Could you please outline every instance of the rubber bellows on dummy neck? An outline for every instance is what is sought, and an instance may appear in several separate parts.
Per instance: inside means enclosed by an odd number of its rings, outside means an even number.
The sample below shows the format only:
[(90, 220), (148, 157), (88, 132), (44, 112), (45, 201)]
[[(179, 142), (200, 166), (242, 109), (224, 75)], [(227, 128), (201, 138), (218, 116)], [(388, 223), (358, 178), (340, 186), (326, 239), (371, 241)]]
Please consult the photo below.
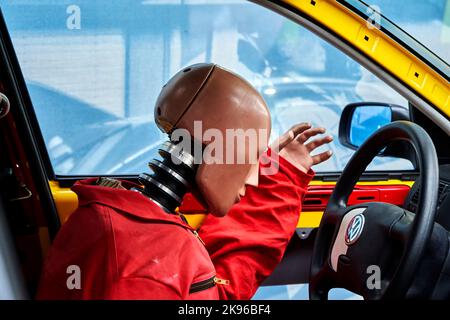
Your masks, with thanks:
[(185, 194), (191, 187), (195, 181), (195, 177), (197, 166), (192, 155), (176, 145), (174, 142), (166, 141), (158, 150), (162, 160), (154, 159), (148, 164), (153, 173), (151, 174), (143, 173), (139, 175), (139, 182), (144, 185), (144, 189), (138, 190), (150, 198), (160, 206), (164, 211), (172, 213), (179, 207)]

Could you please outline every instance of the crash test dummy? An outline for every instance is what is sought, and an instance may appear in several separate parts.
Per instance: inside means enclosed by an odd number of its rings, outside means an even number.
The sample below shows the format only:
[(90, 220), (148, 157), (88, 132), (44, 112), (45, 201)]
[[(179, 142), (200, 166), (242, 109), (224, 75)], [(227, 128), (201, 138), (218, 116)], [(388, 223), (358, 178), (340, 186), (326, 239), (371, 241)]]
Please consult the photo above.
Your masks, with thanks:
[[(165, 84), (154, 107), (155, 124), (170, 137), (159, 149), (160, 158), (150, 161), (151, 174), (140, 174), (138, 183), (101, 178), (93, 178), (77, 182), (71, 189), (78, 195), (79, 206), (59, 231), (45, 261), (37, 298), (42, 299), (250, 299), (260, 285), (272, 272), (281, 260), (289, 241), (294, 234), (301, 210), (302, 201), (314, 172), (310, 167), (329, 159), (331, 151), (311, 155), (314, 149), (331, 141), (331, 136), (317, 136), (326, 130), (303, 123), (293, 127), (268, 147), (271, 125), (270, 113), (261, 95), (243, 78), (215, 64), (196, 64), (180, 71)], [(210, 211), (199, 230), (192, 228), (178, 209), (187, 191), (193, 194)], [(231, 157), (227, 149), (237, 137), (226, 134), (227, 129), (240, 134), (254, 130), (257, 134), (257, 143), (244, 143), (233, 149)], [(190, 148), (181, 148), (173, 135), (178, 130), (191, 135)], [(208, 156), (226, 155), (237, 161), (207, 161)], [(207, 147), (222, 134), (222, 147), (216, 144), (215, 155)], [(195, 150), (200, 150), (202, 157), (195, 156)], [(214, 140), (208, 132), (217, 134)]]

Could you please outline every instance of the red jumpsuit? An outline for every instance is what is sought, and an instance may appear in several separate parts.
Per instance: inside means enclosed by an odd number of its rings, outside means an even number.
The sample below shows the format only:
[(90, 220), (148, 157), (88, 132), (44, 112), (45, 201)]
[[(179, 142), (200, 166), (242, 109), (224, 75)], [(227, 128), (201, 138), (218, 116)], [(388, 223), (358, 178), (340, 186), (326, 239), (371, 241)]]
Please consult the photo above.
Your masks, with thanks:
[[(208, 215), (198, 233), (205, 245), (196, 236), (194, 230), (177, 215), (166, 213), (150, 200), (138, 192), (94, 185), (95, 178), (78, 182), (72, 189), (78, 195), (79, 207), (62, 227), (50, 249), (45, 263), (37, 298), (42, 299), (250, 299), (264, 279), (268, 277), (280, 261), (298, 222), (302, 200), (313, 174), (312, 169), (307, 175), (279, 156), (279, 172), (273, 175), (260, 175), (258, 187), (247, 186), (246, 194), (223, 219)], [(74, 269), (69, 266), (78, 266), (80, 287), (68, 286)], [(221, 284), (214, 281), (214, 277), (227, 280), (228, 284)], [(132, 184), (124, 181), (123, 186), (130, 188)]]

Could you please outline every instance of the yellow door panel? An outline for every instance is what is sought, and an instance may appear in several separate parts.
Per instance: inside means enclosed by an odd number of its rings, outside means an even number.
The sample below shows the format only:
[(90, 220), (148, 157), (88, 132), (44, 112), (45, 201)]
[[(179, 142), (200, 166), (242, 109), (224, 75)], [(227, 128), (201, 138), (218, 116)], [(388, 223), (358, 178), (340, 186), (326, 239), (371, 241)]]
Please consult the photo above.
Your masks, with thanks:
[(61, 224), (65, 223), (69, 217), (71, 213), (73, 213), (78, 206), (78, 199), (76, 194), (69, 188), (60, 188), (58, 181), (50, 181), (49, 183), (55, 204), (57, 209)]

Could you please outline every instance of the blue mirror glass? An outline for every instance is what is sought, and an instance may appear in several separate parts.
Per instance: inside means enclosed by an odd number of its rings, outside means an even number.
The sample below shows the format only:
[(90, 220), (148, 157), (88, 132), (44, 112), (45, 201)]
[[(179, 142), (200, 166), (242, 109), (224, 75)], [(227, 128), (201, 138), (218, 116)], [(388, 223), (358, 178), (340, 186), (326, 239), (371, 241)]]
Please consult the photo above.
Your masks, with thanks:
[(350, 141), (353, 145), (358, 147), (362, 145), (369, 136), (377, 130), (387, 124), (391, 122), (392, 116), (392, 112), (390, 106), (366, 106), (362, 105), (355, 108), (352, 118), (351, 122), (350, 133)]

